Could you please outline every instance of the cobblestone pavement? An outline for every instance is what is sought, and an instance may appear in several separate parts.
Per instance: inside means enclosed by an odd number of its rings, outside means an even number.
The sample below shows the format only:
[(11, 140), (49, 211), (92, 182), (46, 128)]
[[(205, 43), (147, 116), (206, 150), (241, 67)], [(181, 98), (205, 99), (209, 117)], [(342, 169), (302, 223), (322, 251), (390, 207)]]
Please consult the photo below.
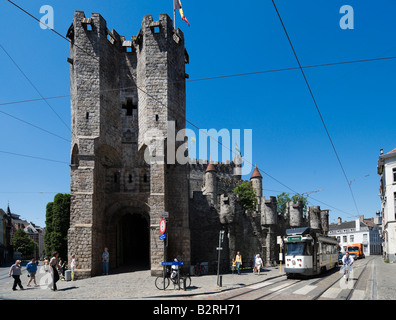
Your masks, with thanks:
[[(0, 283), (0, 299), (11, 300), (150, 300), (161, 299), (168, 297), (216, 293), (257, 283), (284, 275), (283, 269), (281, 273), (279, 267), (267, 267), (258, 275), (246, 270), (239, 275), (235, 274), (226, 274), (222, 276), (222, 287), (217, 286), (217, 275), (191, 276), (191, 287), (186, 290), (173, 289), (172, 283), (165, 291), (155, 288), (155, 277), (150, 276), (150, 270), (138, 271), (123, 270), (126, 271), (108, 275), (73, 281), (57, 281), (58, 291), (54, 292), (48, 288), (50, 277), (49, 273), (44, 272), (41, 265), (36, 277), (39, 287), (27, 287), (28, 277), (24, 267), (21, 279), (25, 290), (12, 291), (13, 278), (8, 278)], [(386, 263), (378, 256), (374, 260), (373, 285), (372, 299), (377, 300), (396, 300), (396, 264)]]
[(396, 300), (396, 263), (385, 263), (382, 258), (378, 257), (375, 261), (374, 267), (375, 269), (374, 290), (373, 296), (375, 300)]
[(152, 277), (149, 270), (118, 273), (108, 275), (73, 281), (57, 281), (58, 291), (53, 291), (48, 288), (50, 277), (49, 273), (44, 271), (40, 265), (36, 277), (36, 281), (39, 286), (35, 288), (33, 282), (31, 287), (26, 286), (28, 281), (27, 272), (23, 267), (23, 273), (21, 277), (22, 284), (26, 290), (12, 291), (13, 277), (0, 284), (0, 299), (15, 300), (103, 300), (124, 300), (147, 299), (152, 300), (166, 297), (202, 294), (209, 294), (253, 284), (276, 277), (284, 275), (283, 269), (281, 272), (279, 267), (271, 267), (263, 269), (259, 275), (246, 270), (239, 275), (235, 274), (226, 274), (222, 276), (222, 287), (217, 286), (217, 275), (204, 275), (199, 277), (195, 276), (191, 276), (191, 286), (186, 291), (173, 288), (171, 283), (166, 291), (158, 290), (155, 286), (155, 277)]

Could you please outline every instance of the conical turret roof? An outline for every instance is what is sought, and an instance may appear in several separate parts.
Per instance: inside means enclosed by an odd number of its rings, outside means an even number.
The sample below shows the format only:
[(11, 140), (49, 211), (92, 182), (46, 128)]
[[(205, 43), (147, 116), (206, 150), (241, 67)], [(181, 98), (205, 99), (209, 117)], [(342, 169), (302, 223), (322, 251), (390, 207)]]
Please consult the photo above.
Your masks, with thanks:
[(211, 172), (211, 171), (215, 172), (217, 171), (214, 165), (213, 164), (211, 158), (205, 172)]
[(255, 178), (262, 178), (262, 176), (259, 171), (257, 167), (257, 164), (255, 164), (255, 167), (250, 179)]

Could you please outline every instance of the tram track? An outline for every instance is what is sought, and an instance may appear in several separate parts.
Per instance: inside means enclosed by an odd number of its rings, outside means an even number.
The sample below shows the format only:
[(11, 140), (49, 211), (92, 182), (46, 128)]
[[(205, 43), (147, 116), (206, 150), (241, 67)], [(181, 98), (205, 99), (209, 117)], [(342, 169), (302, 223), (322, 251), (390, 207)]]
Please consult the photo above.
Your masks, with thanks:
[[(345, 285), (347, 288), (341, 290), (348, 290), (346, 294), (341, 296), (346, 298), (344, 299), (347, 300), (351, 300), (352, 297), (359, 283), (359, 282), (362, 278), (362, 276), (366, 270), (367, 266), (373, 261), (373, 259), (369, 259), (365, 264), (354, 267), (354, 269), (353, 274), (354, 278), (343, 284), (341, 281), (343, 281), (343, 274), (339, 277), (337, 277), (335, 281), (333, 281), (313, 297), (312, 300), (318, 300), (324, 297), (322, 296), (337, 284), (335, 283), (340, 283), (340, 286)], [(355, 278), (356, 274), (355, 271), (361, 269), (360, 267), (363, 267), (360, 273)], [(352, 288), (348, 288), (351, 284)], [(341, 269), (342, 271), (342, 265), (341, 267), (340, 271)]]

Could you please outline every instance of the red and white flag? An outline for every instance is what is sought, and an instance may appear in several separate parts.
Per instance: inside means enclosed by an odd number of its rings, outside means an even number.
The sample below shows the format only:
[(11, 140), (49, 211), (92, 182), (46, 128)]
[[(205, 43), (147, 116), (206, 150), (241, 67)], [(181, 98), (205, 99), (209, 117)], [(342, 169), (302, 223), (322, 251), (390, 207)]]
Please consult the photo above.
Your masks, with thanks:
[(182, 10), (182, 5), (180, 0), (174, 0), (174, 10), (179, 10), (179, 12), (183, 21), (185, 21), (190, 27), (190, 25), (187, 19), (184, 15), (183, 8)]

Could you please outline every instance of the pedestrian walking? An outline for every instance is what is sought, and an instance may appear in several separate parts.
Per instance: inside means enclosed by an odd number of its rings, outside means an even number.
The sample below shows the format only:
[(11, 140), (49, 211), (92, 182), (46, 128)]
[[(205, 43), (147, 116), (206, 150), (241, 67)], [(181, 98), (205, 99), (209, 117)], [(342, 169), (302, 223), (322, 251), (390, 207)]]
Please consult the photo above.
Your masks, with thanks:
[(26, 265), (26, 270), (28, 271), (30, 279), (29, 280), (27, 284), (27, 287), (30, 287), (30, 283), (33, 281), (35, 286), (37, 287), (36, 279), (37, 265), (35, 258), (32, 258), (30, 262)]
[(21, 290), (24, 290), (20, 278), (21, 273), (22, 275), (21, 268), (21, 260), (16, 260), (15, 264), (13, 264), (10, 268), (9, 273), (9, 277), (11, 277), (11, 275), (14, 279), (12, 290), (16, 290), (17, 285), (19, 286)]
[(240, 268), (242, 264), (242, 257), (239, 251), (238, 251), (236, 255), (235, 262), (236, 260), (236, 265), (238, 274), (240, 274)]
[(50, 270), (52, 277), (52, 288), (50, 288), (54, 291), (57, 291), (57, 288), (56, 283), (59, 279), (59, 270), (60, 268), (58, 259), (59, 255), (59, 253), (55, 251), (52, 253), (52, 257), (49, 263)]
[(263, 262), (259, 254), (257, 254), (255, 260), (255, 267), (257, 270), (259, 276), (261, 269), (262, 266), (263, 268)]
[(104, 252), (102, 254), (103, 273), (103, 275), (108, 275), (109, 269), (109, 255), (108, 248), (104, 248)]
[(74, 280), (74, 272), (76, 264), (75, 257), (74, 253), (71, 257), (71, 262), (70, 266), (71, 270), (71, 278), (73, 282)]

